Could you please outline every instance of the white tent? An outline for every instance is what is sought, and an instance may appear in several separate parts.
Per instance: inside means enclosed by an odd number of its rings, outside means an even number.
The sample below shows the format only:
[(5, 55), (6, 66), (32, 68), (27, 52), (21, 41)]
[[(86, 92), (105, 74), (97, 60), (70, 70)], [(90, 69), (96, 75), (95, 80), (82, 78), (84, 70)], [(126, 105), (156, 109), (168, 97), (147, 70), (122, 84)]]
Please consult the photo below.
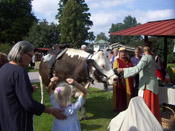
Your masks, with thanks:
[(128, 46), (124, 45), (123, 45), (118, 42), (119, 43), (114, 43), (109, 45), (108, 48), (108, 49), (112, 49), (116, 48), (119, 49), (121, 47), (125, 47), (126, 49), (126, 50), (134, 52), (135, 48), (133, 47)]
[(136, 98), (132, 98), (128, 107), (129, 108), (122, 112), (114, 118), (111, 121), (108, 127), (108, 131), (163, 131), (162, 127), (145, 103), (142, 97), (134, 97)]

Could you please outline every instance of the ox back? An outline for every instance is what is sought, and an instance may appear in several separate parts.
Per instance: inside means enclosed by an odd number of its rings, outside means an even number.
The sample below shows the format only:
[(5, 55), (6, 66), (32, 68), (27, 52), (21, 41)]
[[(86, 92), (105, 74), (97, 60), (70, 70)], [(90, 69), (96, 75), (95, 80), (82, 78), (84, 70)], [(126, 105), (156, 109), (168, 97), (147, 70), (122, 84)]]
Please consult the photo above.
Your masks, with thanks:
[[(58, 83), (66, 80), (66, 78), (72, 78), (78, 82), (83, 84), (87, 83), (87, 77), (85, 65), (86, 59), (81, 57), (80, 59), (80, 57), (76, 55), (72, 57), (65, 53), (64, 53), (62, 57), (56, 60), (55, 64), (54, 65), (54, 72), (55, 76), (59, 78), (58, 81)], [(48, 77), (49, 71), (48, 66), (48, 62), (43, 62), (43, 60), (42, 60), (39, 67), (39, 73), (45, 86), (48, 86), (49, 82)], [(89, 66), (88, 68), (87, 66), (88, 70), (90, 70)]]

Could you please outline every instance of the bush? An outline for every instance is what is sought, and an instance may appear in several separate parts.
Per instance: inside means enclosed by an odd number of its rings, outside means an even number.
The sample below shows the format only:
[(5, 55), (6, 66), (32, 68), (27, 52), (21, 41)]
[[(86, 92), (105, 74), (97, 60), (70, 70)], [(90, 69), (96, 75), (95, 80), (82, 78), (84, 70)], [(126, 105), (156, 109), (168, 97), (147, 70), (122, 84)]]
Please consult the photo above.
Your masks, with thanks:
[(0, 43), (0, 52), (2, 52), (8, 54), (11, 49), (13, 45), (6, 43)]

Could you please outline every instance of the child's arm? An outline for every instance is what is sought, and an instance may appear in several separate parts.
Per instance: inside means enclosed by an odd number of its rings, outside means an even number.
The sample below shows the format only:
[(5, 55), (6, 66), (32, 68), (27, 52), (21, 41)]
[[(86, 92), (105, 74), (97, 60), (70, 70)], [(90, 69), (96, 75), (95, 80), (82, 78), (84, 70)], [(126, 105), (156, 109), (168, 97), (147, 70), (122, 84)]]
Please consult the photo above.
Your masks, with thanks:
[(82, 92), (81, 95), (83, 98), (86, 98), (86, 96), (88, 92), (87, 87), (85, 88), (80, 84), (73, 79), (71, 78), (67, 78), (66, 80), (69, 84), (74, 86), (80, 90)]
[(50, 82), (48, 88), (48, 94), (51, 95), (52, 94), (52, 90), (53, 86), (58, 79), (58, 77), (52, 77), (50, 80)]

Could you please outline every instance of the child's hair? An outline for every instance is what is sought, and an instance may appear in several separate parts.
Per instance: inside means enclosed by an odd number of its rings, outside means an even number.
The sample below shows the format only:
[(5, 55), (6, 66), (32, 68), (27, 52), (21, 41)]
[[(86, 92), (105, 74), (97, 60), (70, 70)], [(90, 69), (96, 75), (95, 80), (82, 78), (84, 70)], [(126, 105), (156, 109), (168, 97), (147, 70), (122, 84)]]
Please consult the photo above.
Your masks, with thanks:
[(61, 106), (66, 106), (66, 107), (71, 104), (72, 89), (71, 89), (70, 85), (69, 85), (66, 83), (61, 83), (55, 88), (54, 92), (54, 96), (56, 100), (59, 104)]

